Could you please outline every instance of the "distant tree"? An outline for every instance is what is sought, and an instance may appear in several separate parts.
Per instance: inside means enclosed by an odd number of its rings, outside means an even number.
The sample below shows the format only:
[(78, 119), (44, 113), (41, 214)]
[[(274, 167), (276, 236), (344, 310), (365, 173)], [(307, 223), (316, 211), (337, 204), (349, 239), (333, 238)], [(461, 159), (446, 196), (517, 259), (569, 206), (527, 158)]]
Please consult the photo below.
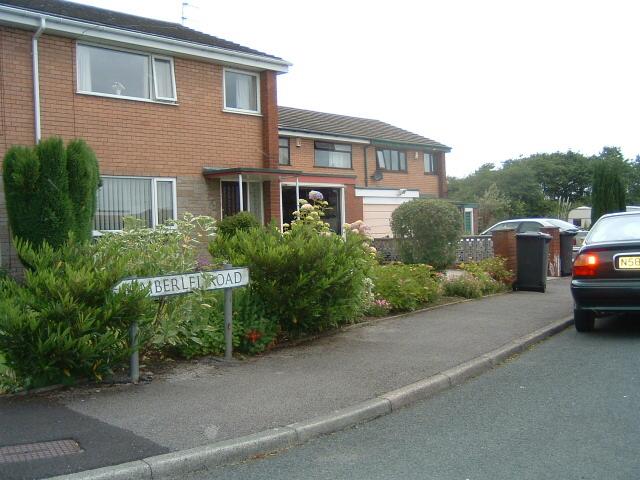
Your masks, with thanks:
[(627, 203), (630, 205), (640, 205), (640, 155), (637, 155), (633, 161), (629, 162), (629, 179), (627, 193)]
[(625, 162), (619, 148), (605, 147), (601, 153), (594, 167), (593, 174), (592, 199), (591, 221), (593, 225), (603, 214), (623, 211), (626, 209), (626, 186), (624, 180), (624, 174), (628, 167)]
[(509, 218), (510, 208), (511, 207), (509, 199), (500, 192), (495, 183), (490, 185), (483, 195), (478, 200), (479, 207), (478, 214), (479, 218), (478, 220), (479, 230), (482, 231), (488, 228), (498, 222)]

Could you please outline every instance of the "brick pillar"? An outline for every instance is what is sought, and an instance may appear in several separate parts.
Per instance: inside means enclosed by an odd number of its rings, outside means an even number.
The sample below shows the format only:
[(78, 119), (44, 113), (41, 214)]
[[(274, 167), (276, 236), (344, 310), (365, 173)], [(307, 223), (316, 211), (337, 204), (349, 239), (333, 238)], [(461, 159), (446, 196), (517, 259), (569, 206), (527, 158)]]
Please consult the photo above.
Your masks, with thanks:
[(541, 232), (552, 236), (549, 247), (548, 275), (552, 277), (559, 277), (561, 273), (560, 270), (560, 244), (559, 227), (548, 227), (540, 229)]
[(446, 198), (448, 195), (448, 188), (446, 174), (445, 152), (439, 152), (435, 154), (437, 163), (438, 182), (439, 198)]
[(276, 73), (271, 71), (264, 71), (261, 75), (261, 111), (263, 119), (263, 164), (265, 168), (279, 168), (278, 121), (277, 92), (277, 86)]
[(516, 236), (516, 230), (500, 230), (492, 233), (494, 255), (506, 258), (506, 268), (512, 271), (514, 275), (514, 278), (517, 277), (517, 259)]
[(355, 195), (355, 185), (347, 185), (344, 190), (345, 198), (345, 221), (348, 223), (352, 223), (358, 220), (363, 220), (363, 198)]
[(270, 181), (266, 181), (263, 183), (264, 201), (264, 217), (267, 224), (274, 219), (279, 227), (281, 220), (280, 213), (280, 189), (278, 180), (276, 179)]

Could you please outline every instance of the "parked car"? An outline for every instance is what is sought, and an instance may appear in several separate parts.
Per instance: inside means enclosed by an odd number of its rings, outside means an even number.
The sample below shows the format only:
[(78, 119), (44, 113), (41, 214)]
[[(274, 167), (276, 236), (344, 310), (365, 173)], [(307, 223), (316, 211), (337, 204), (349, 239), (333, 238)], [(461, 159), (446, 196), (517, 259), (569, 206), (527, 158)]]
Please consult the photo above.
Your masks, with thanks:
[(603, 314), (640, 311), (640, 212), (621, 212), (603, 216), (594, 224), (586, 238), (573, 264), (573, 276), (571, 284), (571, 291), (575, 302), (574, 307), (575, 328), (581, 332), (593, 330), (596, 316)]
[(573, 249), (578, 251), (584, 240), (588, 232), (575, 225), (568, 222), (552, 218), (526, 218), (522, 219), (515, 219), (499, 222), (483, 232), (482, 235), (489, 235), (496, 231), (500, 230), (515, 229), (517, 233), (530, 232), (536, 232), (545, 227), (558, 227), (561, 232), (566, 232), (575, 233)]

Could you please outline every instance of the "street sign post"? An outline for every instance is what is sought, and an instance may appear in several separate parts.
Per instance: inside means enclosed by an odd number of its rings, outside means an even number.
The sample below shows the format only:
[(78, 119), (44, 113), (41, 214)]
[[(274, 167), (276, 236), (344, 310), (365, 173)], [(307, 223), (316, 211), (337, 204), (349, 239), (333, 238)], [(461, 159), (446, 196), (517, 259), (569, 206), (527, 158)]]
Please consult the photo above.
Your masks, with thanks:
[[(246, 286), (249, 282), (249, 268), (234, 268), (229, 264), (224, 264), (222, 270), (183, 273), (179, 274), (151, 277), (122, 279), (112, 290), (116, 293), (127, 286), (135, 284), (148, 289), (148, 295), (153, 298), (158, 298), (191, 293), (197, 290), (213, 290), (224, 289), (225, 354), (225, 360), (232, 360), (232, 289), (237, 287)], [(138, 351), (136, 346), (138, 328), (137, 321), (134, 321), (130, 327), (130, 339), (133, 350), (130, 361), (130, 375), (133, 383), (139, 383), (139, 364)]]

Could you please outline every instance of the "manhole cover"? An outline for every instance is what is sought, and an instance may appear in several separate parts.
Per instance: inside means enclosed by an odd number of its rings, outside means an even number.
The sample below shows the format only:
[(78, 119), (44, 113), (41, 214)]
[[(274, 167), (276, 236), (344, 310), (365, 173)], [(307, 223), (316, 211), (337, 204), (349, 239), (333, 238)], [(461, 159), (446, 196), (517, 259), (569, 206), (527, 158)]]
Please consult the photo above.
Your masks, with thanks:
[(75, 440), (69, 439), (60, 440), (0, 447), (0, 464), (56, 457), (82, 452), (80, 445)]

